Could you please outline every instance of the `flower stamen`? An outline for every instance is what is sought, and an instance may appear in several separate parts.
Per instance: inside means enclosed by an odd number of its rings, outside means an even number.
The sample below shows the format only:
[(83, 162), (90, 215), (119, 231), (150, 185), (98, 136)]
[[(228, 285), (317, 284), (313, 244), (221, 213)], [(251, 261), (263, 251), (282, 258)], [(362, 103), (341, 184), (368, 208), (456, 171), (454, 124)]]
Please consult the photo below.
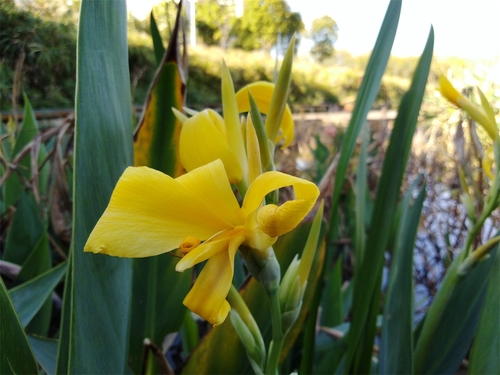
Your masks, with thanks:
[(179, 249), (184, 255), (188, 253), (195, 248), (200, 245), (201, 241), (197, 238), (193, 236), (187, 236), (180, 245)]

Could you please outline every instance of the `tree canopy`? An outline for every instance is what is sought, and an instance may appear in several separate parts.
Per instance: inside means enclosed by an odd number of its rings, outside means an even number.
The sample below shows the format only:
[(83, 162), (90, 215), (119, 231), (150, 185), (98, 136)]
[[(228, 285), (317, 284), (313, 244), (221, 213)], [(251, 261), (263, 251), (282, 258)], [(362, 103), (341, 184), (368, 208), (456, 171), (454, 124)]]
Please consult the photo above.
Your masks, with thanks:
[(328, 58), (333, 56), (334, 50), (334, 45), (338, 37), (338, 26), (334, 19), (327, 15), (323, 16), (323, 17), (315, 19), (312, 23), (310, 32), (310, 36), (314, 44), (310, 51), (311, 55), (318, 61), (321, 62)]
[(216, 1), (204, 0), (198, 0), (196, 8), (197, 29), (200, 36), (205, 43), (211, 45), (219, 44), (224, 47), (228, 46), (250, 50), (262, 49), (268, 52), (276, 45), (279, 33), (285, 45), (294, 33), (299, 33), (305, 29), (300, 14), (292, 11), (285, 0), (245, 0), (243, 16), (237, 18), (234, 9), (234, 1), (220, 0)]

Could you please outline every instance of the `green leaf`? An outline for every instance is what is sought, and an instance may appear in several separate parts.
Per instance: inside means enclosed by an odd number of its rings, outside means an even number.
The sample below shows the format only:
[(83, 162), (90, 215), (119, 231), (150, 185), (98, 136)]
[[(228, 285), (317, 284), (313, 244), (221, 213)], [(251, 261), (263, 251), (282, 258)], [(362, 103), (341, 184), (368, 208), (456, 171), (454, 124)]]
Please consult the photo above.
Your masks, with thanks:
[(488, 258), (476, 265), (465, 275), (460, 275), (458, 271), (461, 263), (460, 255), (453, 261), (432, 303), (427, 312), (414, 352), (415, 374), (447, 374), (456, 373), (470, 346), (475, 333), (494, 261), (499, 245), (490, 254)]
[(53, 339), (49, 339), (38, 337), (32, 336), (28, 336), (28, 339), (31, 346), (35, 355), (36, 359), (45, 372), (49, 375), (56, 374), (56, 366), (58, 346), (58, 341)]
[(25, 262), (41, 237), (45, 228), (39, 209), (32, 194), (23, 190), (20, 195), (20, 198), (8, 232), (3, 256), (3, 260), (21, 265)]
[[(246, 353), (229, 319), (221, 325), (214, 328), (206, 335), (198, 346), (191, 354), (182, 372), (186, 374), (210, 374), (221, 373), (240, 374), (253, 373), (251, 366), (247, 358)], [(269, 301), (261, 285), (252, 277), (240, 293), (248, 306), (263, 335), (265, 342), (269, 342), (271, 334), (271, 324), (269, 316)], [(295, 230), (280, 237), (273, 247), (282, 270), (286, 270), (296, 254), (301, 254), (307, 239), (311, 223), (298, 226)], [(306, 316), (316, 287), (321, 274), (320, 269), (325, 256), (323, 249), (316, 258), (310, 273), (301, 312), (298, 319), (297, 327), (301, 326)], [(286, 347), (282, 354), (282, 359), (286, 354), (286, 350), (292, 345), (296, 338), (294, 329), (292, 334), (287, 335)], [(220, 358), (223, 353), (223, 360)]]
[[(14, 173), (9, 176), (5, 184), (5, 192), (4, 203), (5, 207), (14, 206), (18, 200), (21, 192), (25, 189), (19, 174), (29, 181), (33, 178), (31, 171), (31, 152), (21, 160), (20, 165)], [(39, 134), (39, 129), (33, 109), (27, 96), (24, 94), (25, 107), (23, 124), (17, 138), (11, 157), (15, 158), (23, 148), (36, 139)], [(47, 186), (50, 169), (47, 162), (43, 167), (38, 176), (38, 184), (34, 187), (40, 194), (45, 195), (47, 190)], [(37, 158), (37, 164), (39, 165), (44, 161), (47, 156), (47, 152), (44, 146), (41, 144)]]
[(153, 11), (151, 11), (150, 16), (150, 28), (153, 44), (156, 60), (158, 65), (160, 65), (162, 61), (162, 59), (165, 53), (165, 50), (162, 39), (157, 26), (153, 13)]
[(181, 55), (180, 50), (182, 28), (181, 23), (181, 15), (179, 6), (177, 18), (168, 47), (164, 54), (153, 81), (144, 106), (144, 111), (134, 136), (134, 162), (136, 166), (148, 166), (174, 177), (179, 176), (183, 171), (180, 161), (178, 148), (181, 124), (174, 115), (172, 108), (182, 111), (185, 99), (187, 72), (187, 58), (185, 54)]
[(472, 375), (489, 374), (500, 374), (500, 337), (498, 333), (500, 332), (500, 269), (500, 251), (497, 250), (493, 263), (489, 279), (489, 283), (481, 313), (479, 323), (470, 354), (468, 374)]
[(413, 374), (413, 363), (412, 359), (414, 311), (413, 306), (413, 260), (415, 239), (425, 196), (425, 185), (420, 191), (412, 207), (410, 205), (411, 189), (407, 194), (403, 206), (403, 214), (398, 233), (398, 237), (392, 260), (383, 325), (379, 359), (379, 374)]
[(50, 297), (54, 288), (59, 282), (67, 270), (67, 263), (63, 263), (38, 276), (23, 284), (9, 290), (9, 295), (16, 310), (20, 321), (23, 327), (27, 325), (39, 310), (48, 297)]
[[(380, 30), (372, 53), (369, 60), (360, 88), (357, 95), (356, 102), (347, 130), (342, 140), (340, 159), (337, 167), (333, 193), (332, 198), (330, 223), (333, 223), (333, 218), (337, 211), (339, 200), (350, 160), (354, 150), (358, 136), (362, 128), (366, 121), (366, 117), (374, 101), (379, 90), (381, 80), (389, 58), (398, 25), (401, 8), (401, 0), (391, 0), (388, 7), (383, 23)], [(330, 229), (329, 243), (332, 239)]]
[(422, 100), (424, 94), (432, 58), (433, 44), (433, 30), (431, 29), (425, 48), (414, 75), (409, 91), (403, 96), (384, 161), (371, 221), (366, 242), (371, 249), (365, 253), (361, 264), (357, 263), (353, 280), (354, 290), (348, 353), (346, 364), (349, 373), (369, 373), (376, 327), (376, 319), (379, 312), (379, 300), (384, 254), (388, 243), (402, 180), (408, 158)]
[[(46, 231), (45, 231), (28, 258), (24, 263), (15, 281), (17, 283), (19, 283), (30, 280), (46, 271), (51, 269), (52, 265), (51, 251), (49, 246), (48, 235)], [(28, 333), (42, 336), (46, 336), (49, 330), (52, 314), (52, 299), (48, 295), (46, 301), (40, 309), (38, 313), (33, 318), (29, 325), (25, 328)]]
[(99, 1), (83, 0), (81, 4), (78, 38), (75, 145), (73, 237), (69, 268), (65, 296), (59, 353), (58, 372), (79, 373), (124, 373), (127, 361), (129, 311), (131, 295), (132, 264), (130, 260), (110, 257), (83, 252), (84, 245), (91, 231), (107, 205), (113, 189), (124, 169), (132, 163), (132, 115), (128, 61), (126, 4), (122, 1)]
[(0, 309), (1, 313), (0, 326), (0, 374), (38, 374), (38, 366), (34, 358), (34, 356), (28, 341), (5, 286), (0, 278)]

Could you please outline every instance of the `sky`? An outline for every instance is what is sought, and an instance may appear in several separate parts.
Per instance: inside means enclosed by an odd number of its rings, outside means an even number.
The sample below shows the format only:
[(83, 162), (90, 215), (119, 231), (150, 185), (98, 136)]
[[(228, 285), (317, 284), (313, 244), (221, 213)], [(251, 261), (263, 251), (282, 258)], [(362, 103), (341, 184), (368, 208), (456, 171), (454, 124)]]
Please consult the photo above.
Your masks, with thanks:
[[(431, 25), (434, 27), (435, 39), (435, 47), (434, 52), (436, 56), (452, 56), (475, 59), (492, 58), (500, 58), (500, 0), (403, 0), (403, 4), (397, 33), (392, 52), (394, 56), (419, 56), (423, 50)], [(373, 47), (385, 13), (390, 0), (287, 0), (293, 11), (300, 13), (305, 26), (309, 29), (313, 19), (328, 15), (336, 21), (339, 28), (339, 37), (335, 49), (346, 50), (356, 55), (368, 53)], [(145, 17), (158, 0), (127, 0), (129, 9), (139, 18)], [(301, 49), (306, 53), (312, 44), (302, 38)]]

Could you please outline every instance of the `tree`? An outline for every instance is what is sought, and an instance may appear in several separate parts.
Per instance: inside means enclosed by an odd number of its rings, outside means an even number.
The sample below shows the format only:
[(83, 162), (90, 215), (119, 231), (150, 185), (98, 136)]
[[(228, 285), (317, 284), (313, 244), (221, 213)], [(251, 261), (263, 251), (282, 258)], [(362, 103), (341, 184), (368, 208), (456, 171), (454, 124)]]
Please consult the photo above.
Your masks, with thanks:
[(278, 34), (281, 34), (283, 40), (289, 40), (294, 33), (298, 33), (304, 30), (304, 26), (300, 14), (296, 12), (292, 12), (286, 1), (282, 0), (246, 0), (244, 4), (244, 15), (236, 21), (231, 33), (233, 37), (233, 46), (247, 50), (251, 50), (262, 49), (268, 52), (276, 45)]
[(314, 43), (314, 44), (310, 51), (311, 54), (317, 61), (322, 62), (327, 58), (332, 57), (334, 52), (334, 45), (338, 38), (338, 27), (336, 22), (329, 16), (326, 15), (316, 19), (312, 22), (312, 26), (310, 32), (310, 36)]
[(199, 36), (200, 36), (205, 44), (210, 45), (214, 45), (219, 44), (222, 48), (226, 48), (231, 29), (235, 22), (236, 18), (234, 8), (234, 1), (220, 0), (216, 1), (210, 0), (199, 0), (196, 4), (196, 25)]

